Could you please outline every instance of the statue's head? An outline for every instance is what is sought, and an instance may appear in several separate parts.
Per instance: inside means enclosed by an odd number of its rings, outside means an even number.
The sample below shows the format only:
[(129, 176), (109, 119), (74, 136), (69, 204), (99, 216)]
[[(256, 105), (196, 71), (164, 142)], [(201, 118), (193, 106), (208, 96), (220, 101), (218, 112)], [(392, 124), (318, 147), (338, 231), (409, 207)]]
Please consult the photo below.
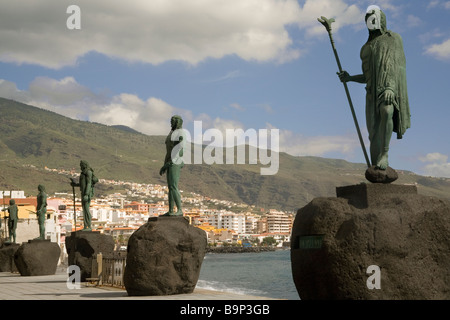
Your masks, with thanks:
[(177, 115), (173, 115), (171, 119), (171, 125), (172, 129), (181, 129), (182, 127), (183, 121), (181, 117), (182, 116)]
[(39, 185), (38, 186), (38, 191), (43, 192), (45, 192), (45, 186), (41, 184)]
[(367, 27), (370, 31), (374, 32), (378, 30), (382, 33), (386, 32), (386, 17), (385, 15), (378, 6), (374, 5), (370, 5), (367, 9), (366, 12), (365, 19)]
[(89, 165), (87, 161), (83, 160), (80, 161), (80, 166), (81, 170), (86, 170), (84, 169), (89, 168)]
[(15, 200), (14, 199), (10, 199), (9, 203), (10, 205), (14, 205), (15, 204)]

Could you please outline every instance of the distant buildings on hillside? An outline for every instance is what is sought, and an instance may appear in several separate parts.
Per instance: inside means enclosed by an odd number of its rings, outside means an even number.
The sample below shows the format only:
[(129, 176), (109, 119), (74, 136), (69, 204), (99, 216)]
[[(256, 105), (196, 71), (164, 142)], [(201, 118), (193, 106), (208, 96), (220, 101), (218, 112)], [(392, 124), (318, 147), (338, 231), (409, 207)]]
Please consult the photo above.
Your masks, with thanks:
[[(245, 210), (253, 207), (224, 200), (217, 200), (192, 193), (183, 197), (185, 217), (189, 219), (191, 224), (207, 232), (208, 242), (215, 245), (249, 243), (261, 243), (265, 237), (272, 237), (279, 246), (289, 241), (293, 219), (293, 214), (271, 209), (257, 214)], [(128, 237), (151, 217), (156, 217), (168, 211), (167, 202), (167, 187), (158, 185), (149, 185), (109, 180), (101, 180), (102, 183), (127, 186), (127, 194), (112, 194), (105, 198), (94, 198), (91, 203), (92, 225), (93, 229), (99, 232), (112, 235), (116, 240), (118, 247), (126, 245)], [(83, 229), (83, 216), (80, 198), (73, 199), (72, 194), (58, 193), (48, 198), (46, 229), (46, 237), (60, 244), (65, 251), (65, 237), (73, 231)], [(24, 191), (0, 191), (0, 206), (7, 207), (11, 197), (16, 200), (19, 210), (19, 224), (17, 230), (17, 242), (23, 242), (38, 236), (37, 218), (34, 212), (36, 208), (36, 197), (25, 197)], [(4, 223), (1, 232), (5, 235), (7, 231)], [(2, 220), (5, 214), (1, 211), (0, 216)], [(131, 198), (142, 200), (126, 200)]]

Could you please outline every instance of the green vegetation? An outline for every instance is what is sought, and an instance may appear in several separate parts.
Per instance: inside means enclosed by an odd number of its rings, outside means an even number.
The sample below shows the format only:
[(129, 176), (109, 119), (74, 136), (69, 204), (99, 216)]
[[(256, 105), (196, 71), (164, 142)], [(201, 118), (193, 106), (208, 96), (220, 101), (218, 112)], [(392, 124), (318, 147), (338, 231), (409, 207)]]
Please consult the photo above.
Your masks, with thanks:
[[(122, 126), (110, 126), (71, 119), (52, 112), (6, 99), (0, 98), (0, 190), (24, 190), (27, 195), (37, 195), (37, 185), (41, 183), (45, 185), (49, 193), (58, 192), (72, 192), (67, 176), (44, 168), (70, 170), (78, 175), (80, 159), (85, 159), (90, 163), (99, 179), (105, 179), (129, 181), (140, 183), (166, 185), (165, 177), (159, 176), (159, 170), (163, 163), (165, 153), (164, 136), (148, 136)], [(296, 157), (280, 152), (280, 162), (278, 174), (271, 176), (260, 176), (260, 165), (186, 165), (182, 170), (179, 188), (187, 193), (192, 192), (213, 198), (245, 203), (266, 209), (270, 208), (295, 211), (316, 197), (327, 196), (335, 196), (335, 187), (366, 182), (364, 177), (365, 165), (350, 163), (344, 160), (313, 157)], [(419, 176), (409, 172), (400, 171), (397, 183), (417, 184), (419, 193), (446, 198), (450, 198), (450, 179), (442, 179)], [(97, 194), (117, 192), (120, 188), (99, 184), (95, 185)]]
[(275, 237), (265, 237), (262, 241), (262, 245), (265, 246), (273, 246), (278, 242), (273, 238)]

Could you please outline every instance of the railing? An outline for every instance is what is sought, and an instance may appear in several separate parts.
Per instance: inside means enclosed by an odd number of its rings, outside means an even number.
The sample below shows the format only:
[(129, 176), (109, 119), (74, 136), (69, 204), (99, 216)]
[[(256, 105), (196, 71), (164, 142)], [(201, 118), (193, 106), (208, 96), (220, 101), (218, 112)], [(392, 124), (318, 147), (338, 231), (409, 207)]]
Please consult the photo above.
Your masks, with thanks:
[[(126, 253), (117, 253), (110, 256), (103, 256), (100, 252), (95, 260), (95, 258), (92, 259), (92, 279), (98, 279), (98, 284), (103, 285), (122, 288), (125, 288), (123, 280), (123, 276), (126, 264)], [(96, 278), (95, 275), (99, 275)], [(101, 272), (98, 271), (101, 270)]]

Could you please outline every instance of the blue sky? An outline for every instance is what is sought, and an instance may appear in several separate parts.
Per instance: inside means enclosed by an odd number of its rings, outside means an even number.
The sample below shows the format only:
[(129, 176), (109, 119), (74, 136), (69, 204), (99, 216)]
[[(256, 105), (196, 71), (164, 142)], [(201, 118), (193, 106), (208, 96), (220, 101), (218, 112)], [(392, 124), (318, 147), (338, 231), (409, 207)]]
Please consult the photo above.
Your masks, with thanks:
[[(418, 1), (383, 0), (379, 1), (320, 0), (148, 0), (108, 1), (0, 0), (0, 96), (45, 108), (73, 118), (112, 125), (123, 124), (147, 134), (167, 135), (169, 128), (169, 119), (174, 114), (183, 115), (186, 129), (191, 130), (195, 120), (203, 120), (203, 129), (216, 128), (221, 130), (237, 128), (250, 129), (277, 128), (280, 133), (280, 150), (299, 156), (307, 155), (344, 159), (352, 162), (365, 163), (343, 87), (336, 74), (337, 67), (325, 28), (316, 21), (321, 15), (337, 19), (333, 26), (333, 35), (343, 68), (351, 74), (361, 74), (360, 49), (367, 39), (368, 33), (364, 23), (365, 9), (372, 4), (379, 5), (386, 15), (388, 28), (402, 35), (407, 64), (408, 91), (412, 117), (410, 127), (402, 140), (392, 139), (389, 157), (391, 167), (439, 177), (450, 177), (450, 137), (448, 92), (450, 88), (450, 0)], [(364, 85), (350, 82), (349, 87), (367, 149), (368, 143), (364, 112), (365, 94)], [(66, 21), (74, 16), (66, 9), (74, 3), (80, 8), (80, 29), (69, 29)]]

